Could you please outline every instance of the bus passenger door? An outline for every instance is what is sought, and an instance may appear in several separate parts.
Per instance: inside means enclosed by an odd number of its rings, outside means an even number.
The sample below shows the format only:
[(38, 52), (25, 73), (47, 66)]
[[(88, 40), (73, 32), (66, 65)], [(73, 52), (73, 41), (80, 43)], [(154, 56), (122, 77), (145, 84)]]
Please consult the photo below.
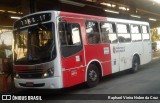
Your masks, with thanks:
[(111, 49), (111, 61), (112, 69), (112, 73), (115, 73), (120, 71), (119, 68), (119, 61), (120, 63), (119, 58), (119, 52), (115, 50), (118, 48), (119, 48), (119, 44), (117, 43), (113, 44), (110, 44), (110, 49), (111, 47), (110, 51)]
[(81, 28), (83, 24), (83, 21), (79, 19), (69, 18), (63, 18), (63, 20), (59, 22), (59, 35), (61, 50), (62, 69), (63, 73), (63, 83), (64, 87), (67, 87), (81, 83), (85, 81), (85, 70), (84, 53), (82, 39), (81, 33), (82, 35)]
[(111, 57), (110, 62), (111, 60), (110, 64), (111, 62), (111, 69), (112, 71), (110, 72), (114, 73), (119, 71), (119, 52), (116, 51), (116, 50), (119, 46), (118, 40), (116, 32), (116, 26), (114, 22), (101, 22), (101, 26), (102, 38), (102, 42), (107, 43), (111, 44), (110, 45), (110, 51)]

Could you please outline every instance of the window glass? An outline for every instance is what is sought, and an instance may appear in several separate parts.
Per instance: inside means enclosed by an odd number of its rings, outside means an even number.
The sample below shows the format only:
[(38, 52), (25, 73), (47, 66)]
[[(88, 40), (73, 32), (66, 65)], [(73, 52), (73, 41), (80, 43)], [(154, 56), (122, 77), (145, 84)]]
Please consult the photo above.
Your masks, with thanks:
[(116, 31), (113, 31), (113, 24), (111, 23), (107, 23), (103, 22), (102, 24), (101, 22), (101, 32), (105, 32), (112, 33)]
[(143, 38), (143, 40), (149, 40), (150, 39), (150, 35), (148, 34), (142, 34)]
[(120, 33), (129, 33), (129, 29), (128, 25), (124, 24), (117, 24), (117, 32)]
[(80, 45), (81, 44), (80, 35), (80, 28), (78, 24), (72, 24), (72, 35), (73, 45)]
[(101, 26), (102, 38), (102, 42), (105, 43), (115, 43), (119, 40), (117, 40), (117, 36), (115, 32), (116, 32), (115, 24), (111, 23), (101, 22)]
[(129, 25), (125, 24), (117, 24), (118, 38), (120, 43), (121, 42), (130, 42), (131, 40), (131, 36), (129, 32)]
[(149, 30), (148, 26), (142, 26), (142, 32), (143, 40), (150, 40)]
[(74, 55), (79, 52), (83, 49), (81, 38), (81, 34), (80, 25), (78, 23), (74, 23), (60, 22), (59, 25), (59, 37), (61, 45), (61, 53), (63, 57), (68, 57)]
[(131, 25), (131, 33), (140, 33), (140, 27), (137, 25)]
[(148, 27), (146, 26), (142, 26), (142, 33), (149, 33)]
[(130, 34), (118, 34), (119, 43), (120, 42), (130, 42), (131, 40)]
[(80, 33), (80, 28), (79, 24), (73, 23), (60, 23), (59, 26), (59, 31), (60, 37), (61, 45), (80, 45), (81, 44)]
[(100, 41), (100, 35), (98, 27), (98, 23), (95, 21), (86, 21), (86, 27), (87, 39), (89, 44), (98, 44)]
[(140, 26), (138, 25), (131, 25), (131, 29), (132, 41), (141, 41), (142, 40), (142, 36), (140, 30)]
[(141, 41), (142, 40), (142, 36), (139, 32), (139, 34), (132, 34), (132, 41)]

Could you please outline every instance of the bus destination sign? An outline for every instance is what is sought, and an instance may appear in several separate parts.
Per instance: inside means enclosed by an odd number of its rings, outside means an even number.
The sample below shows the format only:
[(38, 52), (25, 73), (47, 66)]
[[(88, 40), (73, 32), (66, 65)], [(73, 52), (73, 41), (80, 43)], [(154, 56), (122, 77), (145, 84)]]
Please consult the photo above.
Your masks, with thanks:
[(14, 23), (16, 24), (14, 25), (16, 29), (17, 28), (27, 26), (39, 23), (46, 22), (51, 20), (51, 13), (40, 13), (42, 14), (37, 14), (25, 17), (21, 19)]

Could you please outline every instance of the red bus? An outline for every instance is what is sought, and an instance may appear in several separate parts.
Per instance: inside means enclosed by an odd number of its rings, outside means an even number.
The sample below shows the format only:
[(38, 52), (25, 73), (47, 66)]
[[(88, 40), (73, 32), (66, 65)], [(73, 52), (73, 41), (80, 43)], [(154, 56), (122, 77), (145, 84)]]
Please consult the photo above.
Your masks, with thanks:
[(149, 27), (149, 23), (145, 22), (112, 18), (95, 16), (73, 13), (58, 11), (45, 11), (28, 15), (15, 22), (14, 27), (14, 39), (13, 52), (14, 62), (15, 82), (15, 86), (19, 88), (44, 88), (51, 89), (64, 88), (76, 85), (84, 82), (90, 87), (96, 86), (98, 83), (101, 77), (114, 73), (128, 69), (132, 72), (136, 72), (139, 68), (139, 66), (147, 63), (151, 61), (151, 43)]

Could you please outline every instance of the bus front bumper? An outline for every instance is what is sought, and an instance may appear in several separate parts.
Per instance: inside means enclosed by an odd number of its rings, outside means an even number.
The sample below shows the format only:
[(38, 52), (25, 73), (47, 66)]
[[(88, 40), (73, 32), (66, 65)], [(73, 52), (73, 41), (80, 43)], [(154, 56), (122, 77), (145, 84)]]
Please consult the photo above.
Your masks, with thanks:
[(52, 78), (37, 79), (24, 79), (14, 78), (15, 86), (18, 88), (33, 88), (48, 89), (58, 89), (64, 87), (62, 85), (62, 81), (61, 77), (54, 77)]

